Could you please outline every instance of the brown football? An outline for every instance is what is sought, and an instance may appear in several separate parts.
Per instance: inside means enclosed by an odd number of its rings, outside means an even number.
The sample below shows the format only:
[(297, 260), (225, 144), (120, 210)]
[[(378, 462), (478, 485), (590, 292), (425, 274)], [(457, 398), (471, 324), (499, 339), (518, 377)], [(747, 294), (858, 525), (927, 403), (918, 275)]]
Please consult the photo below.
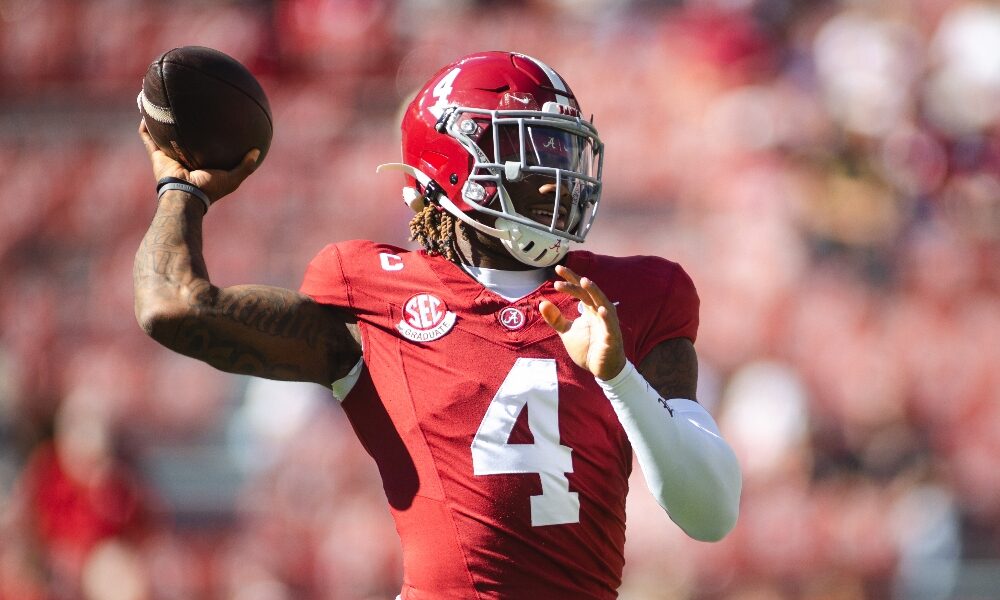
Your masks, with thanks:
[(138, 104), (147, 129), (159, 148), (189, 169), (231, 169), (237, 165), (249, 150), (256, 148), (261, 152), (258, 164), (267, 156), (273, 133), (271, 112), (266, 94), (253, 74), (237, 60), (217, 50), (195, 45), (171, 49), (151, 63), (145, 74)]

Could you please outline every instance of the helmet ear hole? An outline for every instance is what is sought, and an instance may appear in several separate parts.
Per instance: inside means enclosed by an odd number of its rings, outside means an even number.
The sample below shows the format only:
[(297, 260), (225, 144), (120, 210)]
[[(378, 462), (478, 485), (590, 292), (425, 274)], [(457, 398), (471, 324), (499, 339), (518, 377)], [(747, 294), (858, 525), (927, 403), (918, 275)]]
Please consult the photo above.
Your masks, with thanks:
[(449, 178), (450, 184), (454, 185), (458, 183), (458, 176), (456, 173), (452, 173)]
[(487, 190), (484, 186), (477, 182), (471, 180), (466, 182), (465, 186), (463, 188), (463, 198), (468, 201), (478, 204), (483, 204), (487, 200), (488, 194)]

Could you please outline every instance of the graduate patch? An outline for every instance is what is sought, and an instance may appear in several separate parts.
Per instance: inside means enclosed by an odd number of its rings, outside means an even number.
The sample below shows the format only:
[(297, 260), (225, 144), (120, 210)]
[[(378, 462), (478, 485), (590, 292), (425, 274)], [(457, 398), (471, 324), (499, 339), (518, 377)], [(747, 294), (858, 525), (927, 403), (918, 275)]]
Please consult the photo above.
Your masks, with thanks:
[(403, 317), (396, 326), (398, 331), (407, 339), (417, 342), (427, 342), (440, 338), (450, 331), (456, 322), (456, 314), (450, 311), (445, 303), (434, 295), (427, 293), (419, 293), (408, 299), (403, 308)]

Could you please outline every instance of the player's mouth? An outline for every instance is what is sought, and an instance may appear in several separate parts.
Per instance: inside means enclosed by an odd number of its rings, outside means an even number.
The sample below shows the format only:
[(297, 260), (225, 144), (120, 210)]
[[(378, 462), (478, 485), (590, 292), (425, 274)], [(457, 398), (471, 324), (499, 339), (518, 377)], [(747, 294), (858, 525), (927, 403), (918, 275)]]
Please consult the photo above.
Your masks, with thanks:
[[(553, 214), (553, 204), (548, 204), (544, 205), (538, 205), (530, 207), (526, 214), (531, 219), (546, 226), (552, 225), (554, 212)], [(554, 226), (558, 229), (564, 229), (566, 224), (566, 219), (568, 212), (565, 206), (560, 205), (558, 208), (558, 215)]]

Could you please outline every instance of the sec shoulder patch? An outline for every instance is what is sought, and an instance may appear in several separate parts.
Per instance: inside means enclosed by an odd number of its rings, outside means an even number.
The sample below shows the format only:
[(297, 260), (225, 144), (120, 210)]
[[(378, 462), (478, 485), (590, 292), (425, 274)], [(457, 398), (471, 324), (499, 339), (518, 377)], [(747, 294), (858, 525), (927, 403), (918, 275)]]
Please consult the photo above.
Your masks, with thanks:
[(456, 319), (456, 314), (450, 311), (444, 301), (429, 293), (419, 293), (409, 298), (403, 308), (403, 317), (396, 326), (397, 330), (407, 339), (417, 342), (426, 342), (435, 340), (447, 334), (454, 326)]

